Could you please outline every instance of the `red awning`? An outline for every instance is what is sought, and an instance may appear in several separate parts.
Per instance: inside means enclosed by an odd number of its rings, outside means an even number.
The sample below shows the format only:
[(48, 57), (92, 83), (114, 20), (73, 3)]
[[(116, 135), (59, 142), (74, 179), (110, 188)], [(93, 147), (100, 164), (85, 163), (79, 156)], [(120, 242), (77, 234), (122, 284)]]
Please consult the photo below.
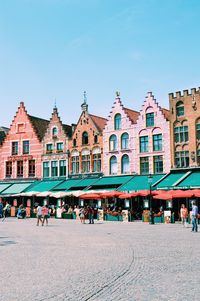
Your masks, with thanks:
[(172, 195), (166, 192), (167, 193), (160, 193), (156, 195), (153, 196), (153, 199), (168, 200), (172, 200)]
[(90, 193), (86, 194), (83, 194), (79, 196), (79, 198), (84, 199), (101, 199), (101, 198), (100, 194), (94, 193), (88, 194)]
[(122, 193), (123, 192), (115, 191), (107, 191), (109, 192), (105, 192), (100, 194), (101, 198), (108, 198), (117, 197), (121, 195)]
[(128, 198), (135, 197), (139, 196), (139, 192), (134, 192), (132, 193), (125, 193), (120, 195), (119, 198), (122, 199)]
[(179, 190), (181, 191), (171, 191), (170, 194), (171, 194), (173, 198), (189, 198), (193, 197), (194, 193), (194, 192), (190, 190), (183, 191)]
[[(145, 197), (150, 195), (150, 190), (142, 190), (138, 192), (138, 195), (141, 196)], [(151, 191), (151, 195), (155, 195), (158, 193), (155, 191)]]

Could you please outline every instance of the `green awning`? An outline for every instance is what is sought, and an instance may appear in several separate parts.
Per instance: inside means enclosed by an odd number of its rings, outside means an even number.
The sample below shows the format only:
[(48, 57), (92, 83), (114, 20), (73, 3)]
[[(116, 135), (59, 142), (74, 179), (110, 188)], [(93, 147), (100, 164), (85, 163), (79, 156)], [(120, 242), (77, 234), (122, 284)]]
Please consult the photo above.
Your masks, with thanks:
[(32, 185), (28, 190), (27, 188), (26, 192), (36, 191), (37, 192), (42, 192), (49, 191), (56, 187), (58, 185), (64, 181), (62, 180), (54, 180), (50, 181), (38, 181), (40, 182), (36, 181), (34, 184), (36, 185)]
[(3, 183), (0, 183), (0, 193), (1, 193), (10, 186), (13, 184), (10, 183), (5, 183), (7, 184)]
[(80, 182), (74, 183), (74, 185), (70, 187), (70, 190), (82, 190), (95, 184), (95, 182), (99, 181), (99, 178), (89, 178), (85, 179), (82, 179)]
[(15, 183), (10, 185), (7, 189), (2, 192), (2, 195), (6, 195), (17, 194), (22, 192), (27, 188), (30, 186), (32, 186), (33, 183), (31, 182), (27, 183)]
[(103, 177), (101, 178), (90, 187), (91, 190), (100, 189), (114, 188), (116, 189), (123, 184), (129, 181), (133, 176), (109, 176), (107, 177)]
[(199, 171), (195, 172), (195, 171), (193, 172), (187, 177), (177, 185), (176, 186), (176, 187), (185, 188), (185, 189), (190, 188), (199, 188), (200, 186), (200, 173)]
[[(150, 185), (148, 181), (148, 175), (136, 175), (127, 183), (126, 183), (119, 188), (119, 191), (133, 191), (144, 190), (148, 190), (150, 186)], [(160, 175), (152, 175), (152, 185), (158, 181), (165, 175), (162, 174), (158, 174)]]
[(156, 187), (157, 189), (168, 188), (173, 187), (177, 181), (179, 181), (181, 178), (182, 177), (187, 173), (183, 171), (181, 172), (171, 173), (166, 176)]
[(83, 180), (81, 179), (68, 179), (70, 180), (66, 180), (60, 184), (58, 186), (54, 187), (53, 191), (66, 191), (68, 190), (75, 185), (81, 182)]

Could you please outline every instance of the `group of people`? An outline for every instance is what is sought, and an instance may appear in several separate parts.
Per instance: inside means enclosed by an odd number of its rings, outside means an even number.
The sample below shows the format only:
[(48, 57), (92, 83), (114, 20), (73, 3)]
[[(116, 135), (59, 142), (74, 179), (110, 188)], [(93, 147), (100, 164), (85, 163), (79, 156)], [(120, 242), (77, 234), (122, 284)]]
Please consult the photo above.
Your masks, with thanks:
[(3, 222), (8, 215), (9, 217), (11, 207), (9, 203), (7, 201), (4, 207), (2, 200), (0, 200), (0, 218), (4, 218), (2, 220)]
[(76, 213), (76, 217), (79, 218), (80, 218), (81, 223), (84, 224), (85, 224), (85, 221), (88, 217), (89, 223), (90, 224), (94, 224), (94, 212), (95, 214), (94, 208), (89, 206), (85, 207), (83, 207), (79, 208), (79, 206), (75, 206), (74, 211)]
[(46, 226), (48, 226), (49, 210), (48, 205), (41, 206), (39, 204), (36, 209), (37, 222), (36, 225), (39, 226), (40, 222), (43, 227), (45, 222), (46, 222)]
[[(198, 208), (195, 201), (192, 201), (192, 209), (191, 213), (192, 223), (192, 232), (198, 232)], [(183, 204), (182, 203), (180, 211), (180, 215), (182, 223), (183, 226), (187, 227), (188, 216), (188, 214), (189, 216), (188, 211), (185, 205)]]

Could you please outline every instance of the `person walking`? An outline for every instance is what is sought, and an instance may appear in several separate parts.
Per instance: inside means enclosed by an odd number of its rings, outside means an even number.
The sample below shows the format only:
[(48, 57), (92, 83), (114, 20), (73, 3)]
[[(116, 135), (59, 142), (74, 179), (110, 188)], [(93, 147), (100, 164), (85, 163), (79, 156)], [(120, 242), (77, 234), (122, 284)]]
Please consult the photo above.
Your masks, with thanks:
[(0, 200), (0, 218), (4, 217), (3, 216), (3, 204), (1, 198)]
[(89, 224), (94, 224), (94, 209), (92, 207), (88, 207), (88, 214)]
[(79, 210), (80, 214), (80, 220), (82, 224), (85, 224), (85, 212), (84, 208), (80, 208), (80, 212)]
[(48, 222), (49, 212), (48, 205), (44, 205), (46, 206), (43, 206), (43, 218), (42, 225), (43, 227), (45, 220), (46, 222), (46, 226), (48, 226)]
[(192, 203), (192, 232), (197, 232), (198, 230), (198, 216), (197, 218), (198, 212), (198, 206), (197, 208), (196, 203), (194, 200)]
[(43, 226), (42, 215), (42, 208), (39, 204), (36, 210), (37, 218), (37, 224), (35, 225), (39, 226), (39, 223), (40, 221)]
[(185, 226), (187, 226), (188, 211), (184, 204), (182, 204), (181, 207), (180, 211), (180, 215), (182, 223), (183, 228)]
[(9, 215), (11, 206), (9, 204), (7, 200), (6, 203), (6, 204), (4, 208), (3, 209), (3, 216), (2, 223), (8, 215)]

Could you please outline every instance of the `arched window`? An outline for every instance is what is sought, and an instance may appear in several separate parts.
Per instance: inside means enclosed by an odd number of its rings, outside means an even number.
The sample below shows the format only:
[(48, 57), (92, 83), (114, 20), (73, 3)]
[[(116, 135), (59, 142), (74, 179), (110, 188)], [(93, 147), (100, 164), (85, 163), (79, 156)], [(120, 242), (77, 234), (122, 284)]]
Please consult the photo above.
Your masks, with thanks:
[(177, 117), (184, 116), (184, 105), (182, 101), (179, 101), (176, 105), (176, 115)]
[(112, 156), (110, 159), (110, 173), (111, 175), (116, 174), (117, 174), (117, 160), (116, 156)]
[(121, 149), (128, 149), (129, 145), (129, 137), (128, 133), (123, 133), (121, 137)]
[(121, 129), (121, 113), (120, 115), (119, 113), (115, 115), (114, 122), (114, 126), (115, 130), (117, 130)]
[(52, 135), (55, 136), (58, 134), (58, 130), (57, 127), (53, 127), (52, 131)]
[(109, 141), (109, 147), (110, 151), (113, 151), (117, 149), (117, 139), (116, 135), (111, 135)]
[(125, 155), (122, 156), (121, 163), (121, 170), (122, 174), (125, 174), (130, 173), (130, 167), (129, 160), (129, 156), (125, 154)]
[(88, 144), (88, 133), (87, 132), (83, 132), (82, 137), (82, 144), (84, 145)]
[(76, 147), (76, 139), (73, 139), (73, 147)]

